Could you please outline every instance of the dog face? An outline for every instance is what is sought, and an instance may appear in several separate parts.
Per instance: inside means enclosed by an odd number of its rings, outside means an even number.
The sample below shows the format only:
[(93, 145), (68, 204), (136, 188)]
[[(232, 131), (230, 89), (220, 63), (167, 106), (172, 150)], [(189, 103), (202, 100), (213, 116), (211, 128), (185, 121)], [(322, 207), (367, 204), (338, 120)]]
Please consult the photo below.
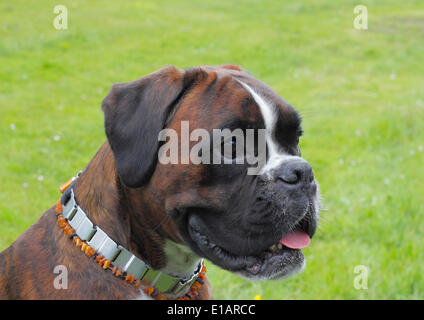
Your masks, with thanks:
[[(305, 264), (300, 242), (310, 239), (314, 234), (319, 216), (320, 204), (319, 189), (310, 165), (301, 157), (298, 144), (301, 133), (300, 118), (296, 111), (270, 88), (236, 66), (227, 65), (218, 67), (201, 67), (189, 69), (183, 71), (170, 67), (131, 83), (115, 85), (103, 104), (105, 115), (106, 132), (115, 156), (118, 173), (123, 183), (129, 187), (148, 189), (162, 205), (167, 215), (171, 216), (182, 239), (196, 254), (206, 258), (223, 268), (250, 279), (274, 279), (288, 276), (301, 270)], [(191, 130), (202, 129), (213, 137), (215, 129), (240, 129), (246, 136), (249, 129), (255, 132), (263, 131), (266, 146), (265, 161), (257, 170), (257, 174), (247, 174), (252, 164), (237, 161), (230, 156), (221, 154), (229, 160), (224, 163), (164, 163), (156, 160), (161, 143), (158, 138), (161, 129), (168, 128), (178, 133), (178, 145), (183, 144), (182, 123), (189, 123)], [(192, 148), (196, 143), (189, 140), (188, 145)], [(212, 155), (217, 150), (211, 148)]]

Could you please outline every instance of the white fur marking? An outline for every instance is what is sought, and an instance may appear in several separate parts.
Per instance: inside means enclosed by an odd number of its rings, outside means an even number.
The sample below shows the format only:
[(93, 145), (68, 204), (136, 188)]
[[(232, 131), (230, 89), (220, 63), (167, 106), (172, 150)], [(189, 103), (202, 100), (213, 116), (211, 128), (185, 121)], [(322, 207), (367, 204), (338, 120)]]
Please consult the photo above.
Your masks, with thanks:
[(269, 156), (268, 160), (266, 164), (262, 169), (260, 174), (265, 174), (269, 176), (270, 172), (272, 169), (282, 165), (286, 161), (300, 157), (290, 155), (284, 152), (280, 151), (277, 143), (274, 139), (272, 134), (274, 130), (276, 123), (276, 112), (275, 107), (264, 99), (249, 86), (243, 82), (239, 81), (248, 91), (252, 96), (259, 107), (265, 123), (266, 135)]
[[(151, 284), (154, 285), (157, 280), (159, 275), (163, 272), (176, 277), (187, 278), (191, 276), (193, 272), (199, 264), (201, 259), (195, 254), (185, 245), (175, 243), (175, 242), (170, 240), (166, 240), (164, 249), (167, 259), (167, 263), (165, 267), (161, 270), (157, 277), (153, 280)], [(148, 300), (153, 299), (144, 293), (142, 289), (140, 289), (140, 295), (134, 299), (139, 300)]]
[(164, 250), (167, 257), (167, 264), (161, 271), (171, 275), (177, 276), (183, 278), (189, 277), (199, 264), (201, 260), (201, 258), (192, 252), (186, 245), (178, 244), (170, 240), (166, 240), (165, 246)]

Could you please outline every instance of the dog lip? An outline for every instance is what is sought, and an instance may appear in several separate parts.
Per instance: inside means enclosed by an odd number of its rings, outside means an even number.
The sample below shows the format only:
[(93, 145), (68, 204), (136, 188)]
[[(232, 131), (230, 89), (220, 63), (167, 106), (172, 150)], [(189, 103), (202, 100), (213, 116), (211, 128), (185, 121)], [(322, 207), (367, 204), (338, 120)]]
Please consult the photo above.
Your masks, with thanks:
[(300, 221), (295, 224), (291, 229), (290, 231), (282, 235), (282, 237), (283, 237), (291, 232), (296, 230), (301, 231), (305, 233), (312, 239), (314, 235), (316, 230), (317, 224), (311, 216), (311, 213), (308, 211), (300, 220)]
[(289, 276), (301, 270), (304, 265), (304, 257), (301, 248), (290, 248), (283, 245), (280, 241), (285, 235), (295, 230), (299, 230), (307, 233), (311, 239), (314, 234), (317, 225), (313, 209), (309, 203), (309, 207), (303, 216), (290, 227), (286, 226), (283, 233), (273, 232), (273, 237), (263, 244), (262, 249), (258, 248), (255, 252), (238, 254), (228, 250), (220, 244), (215, 243), (212, 236), (207, 232), (207, 228), (202, 221), (196, 211), (186, 212), (184, 216), (184, 234), (187, 242), (195, 253), (209, 260), (220, 267), (236, 274), (244, 278), (260, 280), (271, 279), (276, 279)]
[(196, 244), (198, 248), (205, 256), (207, 258), (226, 269), (233, 271), (241, 270), (247, 268), (251, 267), (259, 262), (258, 257), (250, 256), (236, 255), (228, 251), (224, 248), (216, 244), (211, 240), (190, 225), (189, 226), (189, 234), (192, 239)]
[(226, 269), (233, 272), (240, 272), (252, 276), (257, 276), (264, 272), (268, 264), (273, 260), (286, 258), (288, 255), (301, 250), (295, 249), (291, 249), (283, 245), (277, 243), (271, 247), (274, 247), (272, 251), (270, 247), (264, 250), (257, 256), (249, 256), (237, 255), (229, 252), (225, 249), (216, 244), (201, 233), (193, 226), (189, 225), (190, 235), (197, 245), (200, 250), (205, 254), (208, 259)]

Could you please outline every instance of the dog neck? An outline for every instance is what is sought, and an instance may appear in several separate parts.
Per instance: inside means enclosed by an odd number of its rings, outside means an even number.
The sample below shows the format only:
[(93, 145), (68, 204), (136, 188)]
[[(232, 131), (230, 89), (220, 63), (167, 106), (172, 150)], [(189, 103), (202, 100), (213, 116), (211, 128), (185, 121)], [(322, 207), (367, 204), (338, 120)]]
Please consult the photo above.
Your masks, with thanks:
[(153, 268), (174, 276), (183, 277), (189, 276), (199, 263), (200, 258), (193, 253), (184, 245), (171, 217), (166, 214), (164, 209), (160, 202), (160, 197), (153, 195), (149, 192), (149, 186), (133, 189), (127, 188), (121, 183), (117, 173), (113, 154), (107, 141), (100, 149), (76, 181), (74, 189), (76, 200), (92, 222), (100, 227), (113, 240), (129, 250)]

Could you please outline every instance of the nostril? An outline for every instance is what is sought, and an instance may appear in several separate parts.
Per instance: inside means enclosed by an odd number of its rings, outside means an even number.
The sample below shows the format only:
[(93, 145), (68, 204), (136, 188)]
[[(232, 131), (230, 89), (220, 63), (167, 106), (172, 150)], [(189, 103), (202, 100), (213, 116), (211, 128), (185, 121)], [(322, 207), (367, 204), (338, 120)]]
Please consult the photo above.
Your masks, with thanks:
[(295, 184), (300, 180), (301, 176), (300, 172), (299, 172), (296, 170), (283, 170), (283, 172), (277, 178), (288, 184)]
[(314, 180), (313, 172), (311, 166), (305, 161), (291, 161), (293, 162), (286, 163), (286, 165), (281, 168), (277, 174), (277, 179), (278, 179), (287, 184), (299, 184), (297, 183), (306, 184), (312, 184)]

